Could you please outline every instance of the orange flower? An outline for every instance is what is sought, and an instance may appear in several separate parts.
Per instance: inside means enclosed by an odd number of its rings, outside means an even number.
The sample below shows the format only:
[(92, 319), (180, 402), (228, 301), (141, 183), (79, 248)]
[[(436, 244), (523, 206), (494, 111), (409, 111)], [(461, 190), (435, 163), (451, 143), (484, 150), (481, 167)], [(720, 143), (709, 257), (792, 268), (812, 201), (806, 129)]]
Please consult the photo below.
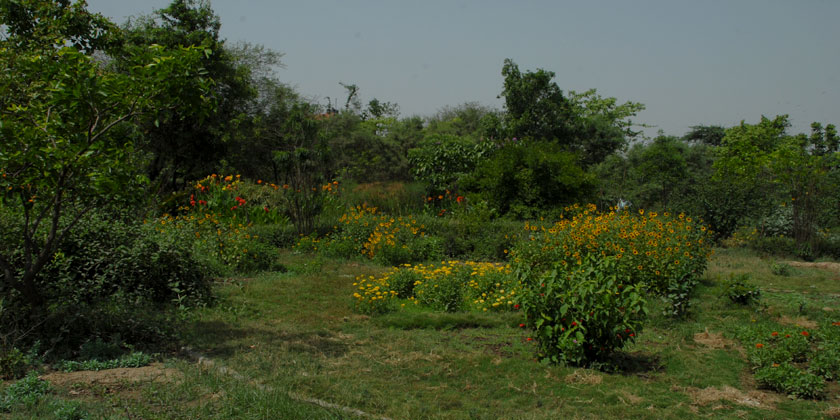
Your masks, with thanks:
[(774, 332), (771, 333), (772, 336), (775, 337), (779, 335), (779, 333), (774, 331)]
[(765, 346), (761, 343), (757, 343), (756, 346), (756, 348), (760, 349), (764, 347)]
[(803, 331), (802, 330), (801, 335), (806, 336), (806, 337), (810, 335), (807, 331)]

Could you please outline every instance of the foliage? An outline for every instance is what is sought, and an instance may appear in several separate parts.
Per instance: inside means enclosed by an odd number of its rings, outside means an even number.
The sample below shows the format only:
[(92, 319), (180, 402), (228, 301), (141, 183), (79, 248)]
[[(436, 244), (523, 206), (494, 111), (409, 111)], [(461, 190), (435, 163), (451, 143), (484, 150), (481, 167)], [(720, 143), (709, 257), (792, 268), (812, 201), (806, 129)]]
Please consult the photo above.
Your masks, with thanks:
[[(10, 246), (0, 250), (0, 268), (3, 272), (3, 290), (6, 295), (13, 290), (34, 306), (44, 306), (46, 297), (36, 283), (37, 276), (52, 258), (57, 246), (92, 209), (126, 198), (140, 183), (130, 162), (133, 147), (130, 124), (146, 114), (154, 119), (157, 110), (189, 107), (199, 114), (208, 109), (209, 98), (203, 95), (210, 83), (200, 68), (200, 56), (211, 52), (191, 47), (166, 48), (156, 45), (136, 49), (125, 55), (126, 65), (121, 71), (112, 71), (91, 56), (92, 51), (65, 44), (65, 33), (75, 33), (78, 46), (94, 45), (111, 26), (103, 17), (85, 12), (83, 5), (32, 1), (17, 2), (15, 7), (26, 9), (24, 14), (0, 15), (11, 32), (0, 43), (0, 62), (3, 68), (14, 68), (15, 72), (4, 72), (0, 78), (0, 130), (4, 140), (0, 149), (0, 188), (3, 207), (9, 209), (17, 233)], [(22, 26), (15, 19), (21, 16), (29, 20)], [(20, 255), (10, 255), (10, 250), (23, 250)]]
[(356, 289), (353, 295), (356, 310), (362, 313), (383, 313), (395, 310), (399, 301), (402, 308), (407, 304), (439, 311), (451, 312), (464, 311), (500, 311), (516, 309), (515, 302), (522, 290), (520, 282), (516, 279), (508, 265), (468, 261), (448, 260), (439, 264), (415, 265), (405, 264), (394, 268), (380, 276), (358, 276), (353, 285)]
[(821, 398), (824, 392), (825, 382), (818, 376), (806, 371), (804, 371), (789, 363), (788, 362), (761, 367), (755, 370), (755, 378), (758, 383), (763, 386), (776, 391), (788, 394), (795, 397), (816, 399)]
[(826, 380), (836, 380), (840, 371), (837, 356), (840, 352), (840, 322), (825, 323), (816, 330), (806, 330), (774, 325), (757, 325), (741, 328), (737, 336), (747, 349), (747, 355), (755, 373), (756, 381), (763, 386), (800, 398), (822, 398)]
[[(212, 98), (217, 106), (212, 111), (203, 115), (188, 107), (171, 107), (160, 111), (154, 120), (147, 121), (142, 128), (144, 132), (141, 149), (150, 154), (145, 166), (148, 177), (160, 188), (167, 191), (177, 191), (204, 174), (221, 171), (220, 160), (228, 156), (231, 147), (242, 140), (239, 136), (248, 132), (247, 127), (251, 122), (246, 108), (257, 99), (251, 69), (239, 60), (235, 53), (220, 37), (221, 22), (206, 0), (172, 0), (167, 7), (154, 11), (150, 16), (141, 16), (127, 22), (122, 29), (120, 46), (112, 55), (114, 66), (122, 70), (132, 64), (125, 61), (125, 56), (150, 45), (159, 45), (165, 48), (176, 48), (180, 46), (192, 46), (206, 52), (198, 63), (204, 70), (203, 77), (213, 80), (213, 85), (203, 94), (208, 98)], [(266, 56), (270, 61), (279, 62), (277, 57)]]
[(540, 348), (540, 357), (551, 362), (582, 366), (605, 361), (608, 355), (634, 341), (636, 335), (641, 331), (646, 314), (644, 285), (628, 282), (619, 267), (620, 261), (614, 257), (602, 257), (587, 254), (578, 265), (554, 264), (551, 270), (540, 274), (525, 276), (526, 288), (520, 303), (527, 316), (527, 326), (532, 329)]
[(749, 281), (750, 276), (747, 274), (736, 275), (732, 275), (723, 282), (723, 294), (727, 297), (734, 303), (745, 305), (757, 304), (759, 302), (761, 295), (761, 290), (757, 287), (750, 284)]
[(33, 371), (23, 378), (14, 383), (5, 389), (0, 394), (0, 412), (7, 412), (16, 406), (22, 405), (30, 407), (36, 404), (43, 396), (49, 392), (51, 388), (48, 382), (40, 379), (37, 374)]
[(417, 148), (409, 150), (409, 159), (412, 166), (412, 174), (414, 179), (425, 184), (429, 194), (436, 195), (448, 190), (457, 190), (458, 179), (473, 171), (477, 164), (490, 155), (494, 147), (492, 142), (474, 142), (462, 137), (447, 135), (432, 135), (425, 138)]
[(339, 219), (336, 230), (321, 240), (315, 237), (303, 237), (296, 247), (300, 250), (320, 251), (328, 255), (352, 258), (364, 257), (386, 265), (393, 265), (426, 260), (440, 257), (441, 253), (439, 240), (426, 235), (425, 226), (418, 223), (414, 217), (390, 216), (378, 213), (376, 208), (358, 206), (352, 208)]
[(774, 275), (787, 277), (793, 273), (794, 269), (788, 264), (780, 262), (775, 262), (771, 264), (771, 271)]
[(501, 215), (509, 215), (516, 218), (534, 218), (563, 205), (586, 200), (594, 190), (595, 182), (594, 177), (580, 166), (576, 155), (566, 151), (560, 146), (554, 143), (532, 143), (514, 142), (499, 149), (488, 159), (482, 161), (470, 175), (463, 179), (462, 186), (467, 198), (473, 201), (485, 201)]
[[(838, 155), (836, 135), (833, 131), (823, 132), (819, 124), (814, 124), (811, 138), (804, 135), (790, 136), (785, 132), (789, 124), (787, 116), (783, 115), (770, 120), (764, 117), (756, 125), (744, 124), (727, 130), (715, 164), (717, 179), (730, 179), (743, 189), (760, 191), (772, 199), (771, 191), (774, 184), (780, 186), (776, 203), (786, 204), (789, 199), (792, 210), (792, 234), (802, 255), (812, 255), (816, 244), (817, 218), (825, 202), (820, 199), (835, 187), (829, 174), (835, 166)], [(764, 206), (772, 210), (776, 206)]]
[(117, 359), (103, 360), (92, 359), (90, 360), (78, 361), (66, 360), (61, 362), (57, 365), (57, 369), (64, 372), (85, 371), (95, 371), (118, 368), (136, 368), (148, 365), (153, 360), (150, 355), (140, 352), (133, 352)]
[(568, 216), (553, 224), (532, 223), (526, 222), (522, 240), (510, 251), (513, 266), (537, 278), (557, 265), (564, 267), (574, 267), (581, 264), (589, 255), (597, 258), (613, 256), (625, 284), (644, 285), (652, 294), (665, 298), (669, 304), (667, 311), (672, 315), (681, 316), (687, 312), (691, 292), (705, 269), (711, 251), (707, 228), (684, 214), (674, 216), (667, 212), (662, 214), (640, 210), (636, 214), (626, 211), (598, 212), (594, 205), (584, 206), (575, 205), (564, 208)]
[(328, 167), (329, 151), (321, 136), (318, 123), (310, 117), (311, 110), (305, 105), (294, 105), (284, 126), (284, 131), (288, 134), (283, 149), (274, 152), (274, 161), (278, 167), (281, 175), (281, 181), (289, 193), (283, 195), (284, 206), (290, 219), (300, 234), (310, 234), (314, 228), (316, 219), (323, 209), (326, 192), (324, 186), (327, 181), (323, 168)]

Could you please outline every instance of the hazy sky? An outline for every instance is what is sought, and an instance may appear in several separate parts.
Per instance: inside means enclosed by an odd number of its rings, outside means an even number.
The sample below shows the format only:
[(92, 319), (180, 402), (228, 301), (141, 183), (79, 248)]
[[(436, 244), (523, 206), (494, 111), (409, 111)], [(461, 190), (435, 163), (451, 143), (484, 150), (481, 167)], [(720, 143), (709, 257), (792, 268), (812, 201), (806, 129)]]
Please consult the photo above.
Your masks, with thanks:
[[(643, 103), (647, 107), (635, 120), (657, 127), (645, 131), (651, 136), (660, 128), (668, 134), (682, 135), (694, 124), (734, 125), (743, 120), (754, 123), (763, 115), (789, 114), (793, 132), (808, 132), (811, 121), (840, 124), (840, 0), (750, 0), (574, 1), (351, 1), (215, 0), (210, 4), (222, 21), (222, 35), (228, 42), (249, 41), (284, 53), (285, 68), (278, 70), (279, 78), (310, 98), (326, 105), (326, 97), (345, 99), (340, 82), (357, 84), (364, 102), (374, 97), (399, 104), (403, 115), (431, 115), (444, 106), (474, 101), (501, 109), (502, 60), (512, 58), (522, 71), (540, 68), (556, 72), (555, 80), (563, 91), (596, 88), (601, 95)], [(169, 0), (88, 0), (90, 9), (123, 23), (127, 17), (146, 14), (169, 4)]]

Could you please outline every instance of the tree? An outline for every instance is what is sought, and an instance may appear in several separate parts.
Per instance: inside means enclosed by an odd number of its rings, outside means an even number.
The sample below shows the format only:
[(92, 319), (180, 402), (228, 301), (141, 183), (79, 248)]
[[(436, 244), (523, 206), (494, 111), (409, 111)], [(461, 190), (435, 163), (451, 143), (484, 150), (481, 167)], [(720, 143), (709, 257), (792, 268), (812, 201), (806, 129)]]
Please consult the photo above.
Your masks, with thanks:
[(9, 230), (2, 233), (6, 242), (0, 250), (1, 292), (6, 295), (17, 293), (30, 305), (37, 308), (46, 301), (36, 283), (36, 277), (52, 258), (58, 244), (93, 209), (124, 198), (140, 180), (128, 162), (135, 148), (128, 134), (139, 120), (155, 120), (160, 112), (179, 108), (210, 109), (212, 104), (205, 95), (210, 84), (200, 67), (200, 60), (212, 51), (190, 47), (168, 49), (157, 45), (131, 51), (120, 71), (114, 71), (92, 56), (98, 46), (106, 45), (114, 26), (100, 15), (87, 12), (83, 0), (75, 3), (34, 0), (3, 2), (3, 10), (15, 9), (15, 13), (0, 14), (0, 24), (6, 25), (8, 37), (0, 41), (0, 66), (16, 70), (0, 72), (0, 190), (2, 206), (0, 214)]
[(504, 87), (501, 96), (505, 101), (505, 123), (510, 136), (515, 137), (557, 142), (567, 146), (573, 146), (572, 141), (578, 122), (571, 103), (563, 94), (557, 84), (552, 81), (555, 75), (553, 72), (540, 69), (534, 72), (529, 71), (521, 73), (518, 66), (510, 59), (505, 59), (502, 71), (504, 79)]
[[(823, 133), (820, 124), (813, 124), (811, 137), (802, 134), (792, 137), (785, 132), (789, 125), (787, 114), (771, 119), (763, 117), (758, 124), (752, 125), (743, 123), (728, 130), (720, 148), (719, 158), (715, 163), (718, 178), (733, 179), (743, 189), (762, 188), (765, 197), (772, 197), (771, 188), (781, 187), (779, 200), (786, 204), (788, 197), (793, 208), (793, 235), (802, 252), (807, 255), (813, 252), (820, 201), (834, 189), (829, 176), (837, 164), (838, 158), (833, 135)], [(764, 206), (766, 212), (771, 206)]]
[[(634, 123), (629, 119), (645, 108), (642, 104), (630, 102), (618, 104), (616, 98), (603, 98), (593, 89), (580, 93), (572, 91), (566, 96), (553, 80), (555, 73), (537, 68), (535, 72), (528, 71), (523, 74), (512, 60), (506, 58), (502, 71), (504, 78), (504, 88), (501, 95), (505, 100), (505, 112), (502, 131), (509, 137), (526, 138), (557, 143), (569, 151), (579, 153), (584, 164), (589, 165), (599, 163), (612, 153), (623, 148), (629, 140), (641, 133), (632, 129)], [(499, 124), (489, 118), (486, 122), (487, 132), (495, 134), (499, 129)]]
[[(171, 49), (181, 46), (198, 46), (214, 52), (201, 58), (201, 64), (206, 71), (206, 76), (215, 81), (209, 94), (218, 104), (210, 118), (194, 115), (190, 108), (174, 108), (162, 113), (157, 121), (144, 127), (146, 142), (142, 148), (152, 154), (147, 171), (149, 178), (166, 190), (174, 191), (184, 186), (189, 180), (201, 178), (212, 172), (221, 171), (221, 160), (228, 155), (230, 145), (247, 135), (251, 117), (247, 111), (258, 95), (253, 86), (249, 67), (240, 64), (239, 57), (235, 56), (220, 37), (221, 22), (206, 0), (173, 0), (170, 6), (125, 24), (123, 49), (126, 53), (152, 45), (161, 45)], [(116, 65), (121, 66), (124, 54), (115, 54)]]

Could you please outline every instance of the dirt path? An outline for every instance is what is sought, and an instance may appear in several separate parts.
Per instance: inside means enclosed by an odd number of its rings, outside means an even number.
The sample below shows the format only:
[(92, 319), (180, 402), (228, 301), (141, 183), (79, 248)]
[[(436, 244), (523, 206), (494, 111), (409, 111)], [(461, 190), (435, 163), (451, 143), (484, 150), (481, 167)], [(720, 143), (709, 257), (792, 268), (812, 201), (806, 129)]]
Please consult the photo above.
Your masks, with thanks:
[(784, 263), (794, 267), (815, 268), (830, 270), (835, 272), (840, 273), (840, 263), (832, 262), (811, 262), (789, 261), (785, 261)]

